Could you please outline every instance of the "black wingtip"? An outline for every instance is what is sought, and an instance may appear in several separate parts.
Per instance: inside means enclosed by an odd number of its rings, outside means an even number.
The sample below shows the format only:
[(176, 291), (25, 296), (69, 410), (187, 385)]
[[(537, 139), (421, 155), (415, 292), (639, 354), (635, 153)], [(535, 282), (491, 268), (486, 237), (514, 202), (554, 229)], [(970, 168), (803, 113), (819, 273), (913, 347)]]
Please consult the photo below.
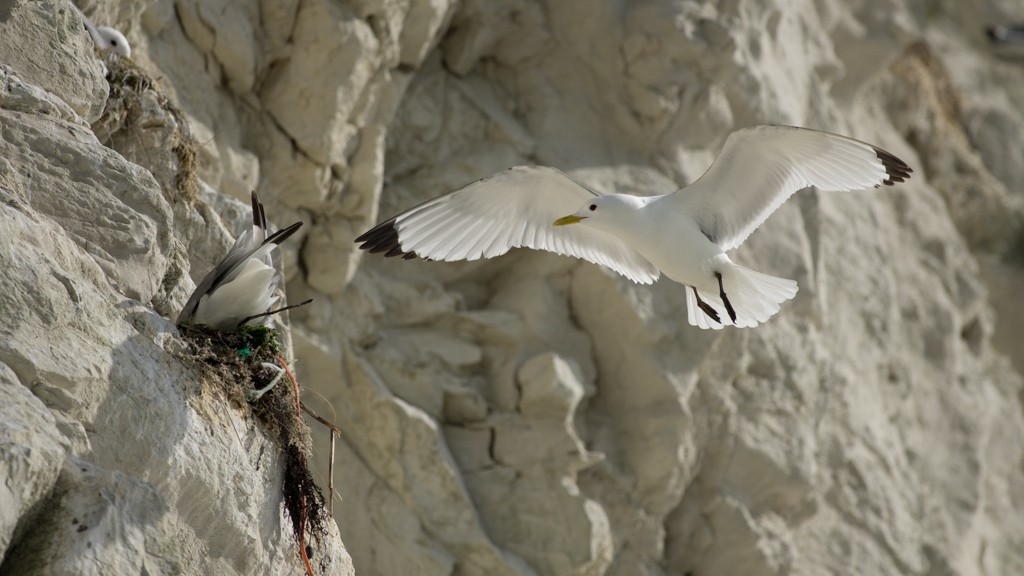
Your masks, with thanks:
[(901, 159), (886, 151), (876, 147), (872, 147), (876, 153), (877, 158), (882, 162), (885, 169), (887, 178), (881, 182), (886, 185), (891, 186), (898, 182), (903, 182), (907, 179), (909, 179), (913, 169)]
[(383, 253), (385, 257), (401, 256), (405, 260), (416, 258), (417, 254), (412, 251), (407, 251), (402, 248), (399, 239), (399, 235), (396, 225), (396, 218), (392, 218), (379, 224), (356, 238), (354, 242), (360, 244), (359, 248), (374, 254)]
[(279, 245), (296, 232), (303, 224), (303, 222), (299, 221), (283, 229), (277, 231), (266, 239), (263, 243), (273, 243)]
[(253, 225), (266, 231), (267, 227), (264, 205), (259, 201), (256, 191), (252, 189), (251, 194), (251, 201), (253, 220)]
[(384, 223), (381, 224), (365, 232), (359, 236), (354, 239), (354, 243), (361, 243), (366, 242), (369, 238), (373, 236), (376, 231), (383, 226)]

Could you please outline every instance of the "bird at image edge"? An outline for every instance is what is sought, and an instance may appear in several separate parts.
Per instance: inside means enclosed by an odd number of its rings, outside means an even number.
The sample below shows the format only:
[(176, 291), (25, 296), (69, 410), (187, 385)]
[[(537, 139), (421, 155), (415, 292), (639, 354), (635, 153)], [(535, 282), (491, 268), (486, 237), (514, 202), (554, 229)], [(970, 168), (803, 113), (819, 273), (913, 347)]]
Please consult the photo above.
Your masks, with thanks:
[(810, 129), (773, 125), (745, 128), (730, 134), (714, 163), (698, 181), (671, 194), (643, 197), (626, 194), (599, 194), (554, 168), (518, 165), (410, 209), (377, 225), (354, 240), (363, 249), (388, 256), (446, 261), (473, 260), (498, 256), (515, 247), (527, 247), (580, 258), (608, 267), (638, 283), (651, 284), (662, 273), (687, 287), (688, 322), (703, 329), (718, 329), (726, 325), (751, 328), (771, 318), (797, 291), (797, 282), (760, 273), (734, 263), (726, 253), (737, 247), (795, 192), (811, 185), (824, 192), (857, 190), (904, 182), (913, 170), (898, 157), (872, 145), (848, 137)]

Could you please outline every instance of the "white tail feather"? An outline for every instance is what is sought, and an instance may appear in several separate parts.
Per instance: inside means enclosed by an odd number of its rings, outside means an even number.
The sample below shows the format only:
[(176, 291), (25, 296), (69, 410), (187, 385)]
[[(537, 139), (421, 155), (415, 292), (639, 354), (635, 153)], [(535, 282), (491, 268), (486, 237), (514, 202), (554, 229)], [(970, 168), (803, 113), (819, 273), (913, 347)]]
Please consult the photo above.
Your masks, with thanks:
[(721, 322), (716, 322), (698, 307), (692, 288), (687, 287), (688, 320), (690, 324), (703, 329), (720, 329), (726, 324), (733, 324), (738, 327), (753, 327), (766, 321), (780, 310), (780, 305), (796, 295), (799, 286), (795, 281), (763, 274), (732, 263), (721, 269), (723, 288), (737, 316), (735, 322), (731, 321), (725, 306), (717, 291), (710, 292), (699, 288), (698, 293), (703, 301), (716, 311)]
[[(202, 297), (196, 309), (195, 317), (197, 322), (227, 330), (236, 328), (240, 322), (248, 316), (268, 310), (276, 300), (273, 294), (276, 284), (274, 277), (276, 270), (257, 259), (249, 259), (244, 266), (240, 266), (235, 278), (221, 285), (213, 292)], [(251, 321), (253, 323), (266, 323), (266, 318)]]

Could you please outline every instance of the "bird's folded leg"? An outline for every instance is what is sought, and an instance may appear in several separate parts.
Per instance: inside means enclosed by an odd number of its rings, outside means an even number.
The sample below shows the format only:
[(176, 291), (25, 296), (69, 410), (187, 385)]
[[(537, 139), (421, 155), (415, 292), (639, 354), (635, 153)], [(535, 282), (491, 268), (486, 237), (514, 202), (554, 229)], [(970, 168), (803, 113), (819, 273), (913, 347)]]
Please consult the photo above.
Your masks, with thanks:
[(702, 300), (695, 288), (691, 286), (692, 289), (696, 298), (698, 307), (710, 318), (717, 323), (721, 324), (720, 318), (717, 312), (712, 307)]
[(722, 282), (722, 276), (720, 272), (715, 272), (716, 279), (717, 278), (720, 290), (720, 296), (725, 306), (731, 320), (735, 324), (737, 316), (733, 307), (724, 290)]

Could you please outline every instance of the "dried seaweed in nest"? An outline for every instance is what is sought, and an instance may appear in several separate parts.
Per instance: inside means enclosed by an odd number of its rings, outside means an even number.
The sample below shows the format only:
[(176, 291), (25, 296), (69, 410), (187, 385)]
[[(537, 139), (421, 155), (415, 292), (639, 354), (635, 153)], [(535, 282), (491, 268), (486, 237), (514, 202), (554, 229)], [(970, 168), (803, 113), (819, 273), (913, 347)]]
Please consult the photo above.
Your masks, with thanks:
[(111, 58), (106, 62), (109, 94), (103, 113), (92, 125), (92, 129), (103, 144), (116, 150), (128, 159), (150, 170), (164, 189), (165, 196), (172, 202), (193, 200), (198, 193), (197, 160), (197, 145), (190, 132), (185, 116), (158, 87), (153, 79), (138, 65), (126, 58)]
[(223, 390), (233, 399), (244, 400), (246, 391), (258, 387), (258, 382), (264, 380), (262, 362), (274, 362), (280, 351), (275, 332), (271, 329), (263, 326), (245, 326), (235, 331), (221, 331), (202, 325), (183, 325), (178, 327), (182, 335), (190, 345), (188, 359), (201, 364), (206, 376), (214, 376), (206, 380), (218, 381), (223, 384)]
[(312, 448), (308, 428), (300, 415), (296, 396), (287, 386), (277, 385), (252, 405), (245, 400), (247, 393), (264, 386), (277, 374), (262, 363), (272, 363), (286, 369), (291, 379), (291, 372), (281, 357), (276, 331), (266, 327), (245, 325), (234, 331), (219, 331), (203, 325), (181, 325), (178, 329), (190, 346), (186, 359), (196, 363), (209, 377), (204, 379), (208, 384), (219, 383), (226, 395), (242, 406), (248, 406), (254, 416), (267, 427), (268, 434), (277, 433), (284, 459), (283, 487), (284, 504), (292, 524), (293, 533), (300, 546), (305, 547), (307, 533), (320, 544), (327, 534), (325, 499), (315, 483), (307, 461)]

